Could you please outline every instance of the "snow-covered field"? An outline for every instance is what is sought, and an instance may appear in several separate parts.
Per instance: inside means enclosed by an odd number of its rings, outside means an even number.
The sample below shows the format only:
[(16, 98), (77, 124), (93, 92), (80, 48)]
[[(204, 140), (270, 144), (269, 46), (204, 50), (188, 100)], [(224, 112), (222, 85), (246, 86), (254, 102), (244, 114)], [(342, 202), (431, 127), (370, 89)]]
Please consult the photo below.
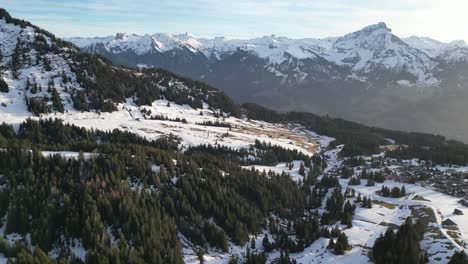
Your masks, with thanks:
[[(249, 169), (253, 168), (261, 172), (265, 171), (266, 172), (272, 172), (281, 175), (284, 171), (284, 173), (289, 175), (294, 181), (299, 182), (297, 181), (302, 181), (304, 177), (303, 176), (299, 174), (300, 164), (301, 166), (302, 161), (293, 161), (292, 163), (292, 167), (290, 170), (288, 164), (284, 162), (280, 163), (275, 166), (266, 166), (258, 165), (244, 166), (243, 168)], [(306, 167), (305, 172), (307, 173), (308, 169)]]
[[(308, 155), (312, 155), (320, 150), (320, 145), (316, 142), (330, 140), (326, 137), (321, 137), (297, 125), (274, 124), (265, 122), (230, 117), (218, 118), (214, 117), (213, 111), (206, 108), (202, 109), (194, 109), (186, 105), (177, 105), (164, 100), (155, 101), (152, 105), (139, 107), (129, 101), (118, 106), (119, 110), (111, 113), (81, 112), (71, 109), (63, 114), (57, 113), (42, 116), (41, 118), (58, 118), (67, 123), (76, 125), (90, 129), (109, 130), (117, 129), (134, 133), (149, 139), (154, 139), (164, 136), (173, 135), (181, 138), (181, 148), (206, 144), (227, 146), (235, 149), (248, 148), (258, 140), (285, 148), (297, 150)], [(28, 118), (39, 119), (39, 117), (33, 117), (25, 110), (24, 102), (20, 102), (24, 105), (16, 104), (0, 107), (0, 122), (10, 123), (15, 127)], [(173, 120), (178, 119), (186, 119), (186, 123), (177, 121), (145, 119), (140, 109), (151, 110), (151, 116), (161, 115)], [(214, 122), (219, 121), (230, 125), (232, 127), (218, 127), (199, 124), (208, 121)], [(6, 95), (0, 94), (0, 100)]]

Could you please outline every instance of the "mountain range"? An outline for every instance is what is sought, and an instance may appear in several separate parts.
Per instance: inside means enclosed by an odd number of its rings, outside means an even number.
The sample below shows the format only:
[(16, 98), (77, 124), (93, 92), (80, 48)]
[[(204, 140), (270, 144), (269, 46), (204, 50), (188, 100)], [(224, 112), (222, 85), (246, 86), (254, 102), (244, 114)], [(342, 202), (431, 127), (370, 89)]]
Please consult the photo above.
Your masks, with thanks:
[(159, 33), (151, 35), (140, 35), (119, 33), (115, 36), (92, 38), (73, 38), (67, 39), (87, 52), (101, 54), (117, 64), (136, 67), (154, 67), (163, 68), (213, 85), (221, 89), (238, 102), (254, 102), (283, 111), (297, 110), (328, 114), (386, 128), (436, 133), (467, 141), (468, 124), (462, 121), (468, 112), (465, 102), (468, 97), (468, 46), (461, 40), (445, 43), (433, 39), (420, 37), (399, 38), (382, 22), (339, 37), (296, 39), (273, 36), (244, 40), (228, 39), (221, 37), (209, 39), (195, 37), (188, 33), (177, 35)]

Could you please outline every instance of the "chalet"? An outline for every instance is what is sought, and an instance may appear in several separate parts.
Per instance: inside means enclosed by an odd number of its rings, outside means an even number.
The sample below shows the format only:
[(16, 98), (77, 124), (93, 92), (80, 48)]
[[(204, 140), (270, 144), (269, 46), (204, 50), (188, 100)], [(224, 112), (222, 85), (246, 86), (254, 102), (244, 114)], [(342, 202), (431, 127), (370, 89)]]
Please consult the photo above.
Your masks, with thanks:
[(464, 215), (463, 211), (462, 211), (458, 209), (454, 209), (454, 212), (452, 212), (456, 215)]
[(449, 218), (447, 219), (443, 221), (442, 220), (442, 225), (445, 226), (457, 226), (457, 224), (450, 219)]

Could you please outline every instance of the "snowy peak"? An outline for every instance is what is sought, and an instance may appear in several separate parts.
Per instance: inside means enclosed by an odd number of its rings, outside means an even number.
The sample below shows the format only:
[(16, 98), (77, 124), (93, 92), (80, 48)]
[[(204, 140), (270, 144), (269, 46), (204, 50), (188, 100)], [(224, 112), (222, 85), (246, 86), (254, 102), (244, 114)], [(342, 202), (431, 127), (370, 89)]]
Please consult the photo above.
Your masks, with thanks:
[(464, 40), (455, 40), (448, 43), (448, 46), (453, 47), (463, 48), (467, 48), (468, 46)]
[(153, 35), (146, 34), (142, 35), (122, 33), (118, 33), (114, 36), (87, 38), (76, 37), (67, 39), (67, 40), (88, 51), (94, 51), (96, 45), (101, 45), (107, 51), (116, 54), (123, 52), (133, 52), (136, 54), (141, 55), (154, 52), (164, 52), (176, 49), (182, 49), (186, 48), (195, 54), (201, 45), (198, 39), (189, 33), (175, 35), (164, 33), (157, 33)]
[(440, 42), (440, 41), (425, 37), (410, 36), (412, 37), (402, 39), (403, 41), (412, 47), (420, 50), (424, 52), (429, 56), (433, 58), (437, 57), (440, 53), (440, 52), (444, 45), (444, 43)]
[(375, 25), (371, 25), (364, 28), (360, 30), (346, 35), (337, 39), (334, 44), (332, 48), (339, 49), (349, 49), (360, 48), (376, 50), (383, 48), (391, 42), (392, 37), (391, 30), (387, 28), (385, 23), (382, 22)]
[(432, 58), (447, 63), (452, 63), (466, 61), (468, 57), (468, 46), (465, 41), (461, 40), (457, 40), (447, 43), (425, 37), (412, 36), (408, 38), (403, 39), (403, 41), (414, 48), (422, 51)]
[(384, 35), (391, 34), (391, 29), (387, 27), (385, 23), (381, 22), (380, 23), (372, 25), (367, 26), (363, 28), (360, 30), (347, 34), (337, 40), (339, 40), (360, 39), (369, 37), (373, 38), (380, 35)]
[(337, 39), (333, 45), (332, 49), (326, 52), (325, 57), (330, 60), (340, 65), (345, 65), (350, 67), (359, 75), (371, 73), (382, 70), (391, 72), (395, 74), (403, 74), (407, 73), (411, 74), (416, 82), (423, 83), (432, 79), (430, 72), (434, 65), (429, 57), (422, 52), (409, 46), (392, 33), (391, 29), (387, 27), (385, 23), (382, 22), (377, 24), (368, 26), (358, 31), (346, 35)]
[(105, 45), (106, 49), (110, 50), (115, 53), (126, 51), (132, 51), (139, 54), (151, 53), (154, 49), (154, 43), (151, 36), (147, 35), (139, 36), (140, 35), (131, 34), (117, 33), (114, 39), (110, 41)]
[(128, 38), (128, 34), (124, 33), (116, 33), (115, 39), (118, 40), (123, 40)]

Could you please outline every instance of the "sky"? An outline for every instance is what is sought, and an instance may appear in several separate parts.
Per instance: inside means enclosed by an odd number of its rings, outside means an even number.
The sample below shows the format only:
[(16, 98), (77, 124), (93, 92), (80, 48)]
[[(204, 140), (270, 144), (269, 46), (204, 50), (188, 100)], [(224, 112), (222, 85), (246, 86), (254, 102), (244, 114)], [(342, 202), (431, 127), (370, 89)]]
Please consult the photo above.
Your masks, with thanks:
[(120, 0), (0, 0), (0, 6), (6, 9), (12, 16), (29, 21), (61, 37), (69, 37), (78, 36), (85, 37), (113, 35), (118, 32), (142, 34), (159, 32), (168, 33), (190, 33), (199, 37), (253, 38), (268, 35), (286, 36), (292, 38), (320, 38), (343, 35), (368, 25), (383, 22), (398, 36), (407, 37), (412, 35), (429, 37), (446, 42), (459, 39), (468, 40), (468, 0), (462, 0)]

